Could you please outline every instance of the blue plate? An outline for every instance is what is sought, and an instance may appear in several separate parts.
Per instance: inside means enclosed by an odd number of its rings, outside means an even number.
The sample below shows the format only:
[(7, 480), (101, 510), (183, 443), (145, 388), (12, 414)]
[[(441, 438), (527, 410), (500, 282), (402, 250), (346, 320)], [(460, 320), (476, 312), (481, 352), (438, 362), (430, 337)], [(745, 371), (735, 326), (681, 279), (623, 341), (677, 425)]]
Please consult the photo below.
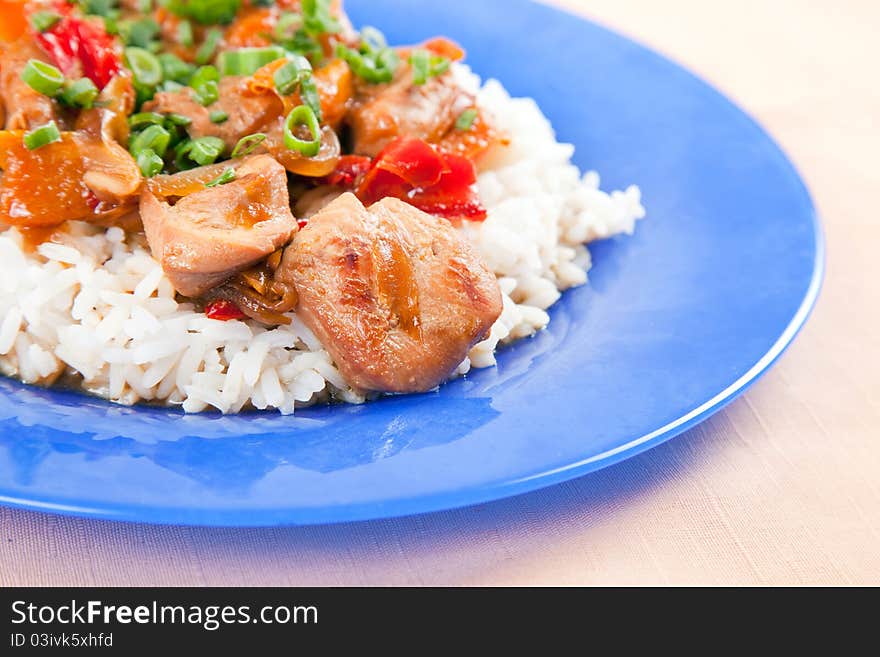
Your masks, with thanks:
[(0, 502), (9, 505), (86, 516), (152, 522), (230, 525), (308, 524), (396, 516), (473, 504), (539, 488), (605, 467), (663, 442), (708, 417), (745, 390), (780, 355), (806, 319), (819, 291), (823, 261), (822, 235), (808, 193), (791, 164), (758, 125), (713, 89), (669, 61), (618, 35), (567, 14), (522, 0), (447, 0), (441, 3), (414, 3), (403, 0), (349, 0), (354, 24), (378, 24), (394, 43), (411, 43), (436, 34), (448, 34), (466, 45), (475, 71), (501, 80), (514, 95), (534, 96), (556, 126), (560, 139), (577, 145), (576, 164), (602, 172), (604, 188), (640, 184), (649, 214), (635, 236), (596, 244), (590, 285), (568, 292), (552, 310), (549, 330), (501, 352), (498, 368), (480, 371), (425, 395), (390, 398), (366, 405), (313, 408), (290, 417), (253, 413), (235, 417), (193, 416), (156, 408), (124, 408), (74, 393), (43, 390), (0, 381)]

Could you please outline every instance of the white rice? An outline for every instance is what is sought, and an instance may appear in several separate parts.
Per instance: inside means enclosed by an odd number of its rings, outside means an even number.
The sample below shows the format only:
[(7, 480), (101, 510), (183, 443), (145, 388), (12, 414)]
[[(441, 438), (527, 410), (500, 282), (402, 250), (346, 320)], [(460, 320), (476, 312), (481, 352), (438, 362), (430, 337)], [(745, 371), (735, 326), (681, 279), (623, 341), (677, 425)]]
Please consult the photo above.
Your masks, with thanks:
[[(57, 243), (43, 243), (34, 254), (26, 252), (21, 235), (14, 227), (0, 234), (0, 307), (5, 310), (0, 326), (0, 372), (28, 383), (50, 384), (63, 375), (77, 375), (86, 390), (121, 404), (160, 400), (194, 413), (212, 408), (232, 414), (247, 406), (293, 414), (294, 408), (328, 399), (332, 396), (356, 404), (365, 398), (349, 388), (317, 338), (292, 314), (292, 325), (269, 329), (252, 322), (211, 320), (188, 304), (176, 303), (173, 288), (146, 248), (115, 227), (105, 231), (73, 222)], [(584, 243), (620, 233), (632, 233), (636, 221), (645, 215), (637, 186), (608, 194), (599, 190), (599, 177), (594, 171), (582, 176), (570, 162), (574, 147), (558, 143), (549, 123), (532, 99), (511, 99), (498, 81), (489, 81), (480, 90), (478, 79), (463, 66), (456, 73), (460, 83), (478, 92), (479, 103), (493, 113), (498, 124), (512, 135), (512, 144), (494, 157), (490, 170), (480, 176), (478, 188), (490, 214), (485, 222), (465, 225), (462, 230), (499, 278), (505, 306), (488, 339), (475, 346), (457, 373), (493, 365), (498, 344), (526, 337), (546, 327), (550, 320), (547, 310), (567, 288), (585, 283), (591, 259)]]

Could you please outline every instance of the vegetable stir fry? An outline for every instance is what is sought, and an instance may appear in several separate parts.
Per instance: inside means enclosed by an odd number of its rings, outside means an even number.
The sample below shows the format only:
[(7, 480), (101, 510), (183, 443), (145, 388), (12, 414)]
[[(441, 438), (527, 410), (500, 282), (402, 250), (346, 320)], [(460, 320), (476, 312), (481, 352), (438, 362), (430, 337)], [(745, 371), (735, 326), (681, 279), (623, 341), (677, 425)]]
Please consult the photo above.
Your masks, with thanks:
[[(454, 225), (487, 218), (476, 188), (478, 167), (488, 152), (507, 141), (472, 96), (456, 82), (454, 63), (465, 58), (462, 48), (442, 36), (414, 46), (392, 47), (377, 28), (354, 30), (338, 0), (33, 0), (2, 4), (0, 62), (0, 225), (39, 231), (44, 238), (71, 221), (83, 221), (142, 234), (176, 290), (220, 321), (248, 317), (272, 326), (289, 322), (288, 312), (297, 309), (329, 343), (326, 347), (353, 372), (371, 360), (364, 343), (350, 347), (364, 356), (360, 360), (337, 345), (340, 322), (360, 322), (367, 313), (378, 323), (365, 334), (387, 336), (403, 320), (394, 308), (413, 308), (415, 297), (437, 288), (449, 292), (446, 307), (422, 303), (427, 315), (406, 314), (407, 340), (441, 342), (442, 363), (427, 375), (391, 383), (390, 369), (358, 379), (388, 390), (420, 389), (436, 384), (488, 330), (501, 308), (495, 280), (456, 240)], [(342, 248), (341, 263), (352, 257), (376, 259), (376, 272), (357, 262), (340, 274), (337, 261), (300, 251), (317, 243), (328, 253)], [(368, 286), (352, 312), (341, 312), (355, 279)], [(420, 244), (452, 255), (432, 265), (412, 250)], [(455, 317), (467, 328), (449, 336), (441, 330), (443, 318)], [(328, 298), (338, 299), (335, 319), (316, 308)], [(315, 276), (318, 267), (338, 285), (329, 291)], [(307, 280), (310, 296), (303, 300), (297, 289)], [(321, 231), (309, 229), (314, 217), (320, 217)], [(467, 273), (456, 269), (464, 261), (473, 261)], [(343, 223), (356, 235), (337, 233)], [(298, 232), (310, 230), (299, 247)]]

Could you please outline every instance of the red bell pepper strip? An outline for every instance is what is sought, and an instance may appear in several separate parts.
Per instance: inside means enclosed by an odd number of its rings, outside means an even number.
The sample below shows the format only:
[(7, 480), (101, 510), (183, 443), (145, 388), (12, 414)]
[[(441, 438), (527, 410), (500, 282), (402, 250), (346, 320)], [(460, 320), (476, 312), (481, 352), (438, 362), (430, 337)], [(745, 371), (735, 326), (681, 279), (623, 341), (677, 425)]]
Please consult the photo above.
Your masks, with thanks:
[(476, 188), (476, 172), (473, 162), (465, 157), (441, 151), (421, 140), (410, 137), (400, 137), (389, 144), (375, 159), (372, 166), (358, 186), (356, 192), (359, 197), (367, 206), (385, 197), (395, 197), (429, 213), (442, 216), (454, 222), (462, 220), (481, 221), (487, 217), (487, 213), (479, 198)]
[(116, 50), (114, 40), (99, 23), (76, 16), (71, 13), (71, 5), (64, 2), (56, 2), (55, 9), (63, 18), (44, 32), (35, 32), (34, 37), (37, 42), (67, 77), (84, 76), (92, 80), (99, 89), (103, 89), (106, 85), (121, 69), (121, 62)]
[(205, 315), (209, 318), (221, 321), (239, 320), (247, 317), (233, 302), (223, 299), (217, 299), (207, 304), (205, 308)]

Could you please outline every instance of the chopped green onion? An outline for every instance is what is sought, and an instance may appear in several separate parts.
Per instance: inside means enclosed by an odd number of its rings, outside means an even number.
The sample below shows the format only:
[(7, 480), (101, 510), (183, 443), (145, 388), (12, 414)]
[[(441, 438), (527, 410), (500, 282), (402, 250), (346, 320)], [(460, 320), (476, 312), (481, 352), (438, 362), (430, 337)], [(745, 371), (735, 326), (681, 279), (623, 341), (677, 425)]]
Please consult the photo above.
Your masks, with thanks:
[(239, 76), (247, 76), (251, 75), (264, 65), (282, 58), (286, 55), (283, 48), (276, 46), (268, 47), (249, 47), (221, 52), (217, 60), (217, 65), (222, 75)]
[(431, 53), (424, 49), (414, 49), (411, 54), (409, 60), (412, 69), (413, 79), (413, 84), (417, 86), (425, 85), (429, 78), (441, 75), (449, 69), (450, 63), (450, 59)]
[(312, 67), (306, 58), (301, 56), (293, 55), (288, 62), (275, 71), (273, 75), (273, 80), (276, 88), (281, 95), (288, 95), (294, 92), (296, 88), (301, 82), (312, 74)]
[(204, 185), (209, 188), (225, 184), (235, 180), (236, 177), (235, 170), (231, 167), (224, 169), (223, 173), (211, 181)]
[(295, 34), (302, 26), (303, 21), (301, 15), (291, 12), (283, 12), (280, 16), (274, 30), (275, 41), (283, 41), (287, 39), (292, 38)]
[(240, 139), (232, 151), (231, 158), (243, 157), (251, 153), (263, 142), (267, 139), (267, 135), (263, 133), (254, 133)]
[(219, 88), (216, 81), (207, 81), (195, 89), (195, 98), (202, 106), (209, 106), (218, 100), (219, 96)]
[(129, 47), (124, 50), (124, 59), (129, 69), (131, 69), (136, 83), (149, 88), (155, 87), (162, 82), (163, 75), (163, 71), (159, 61), (156, 56), (144, 48), (134, 47)]
[(147, 148), (139, 152), (136, 157), (136, 160), (141, 172), (145, 177), (150, 178), (158, 174), (162, 169), (164, 165), (163, 159), (155, 152), (151, 149)]
[(361, 42), (361, 46), (367, 53), (377, 52), (382, 50), (387, 47), (387, 42), (383, 33), (375, 27), (369, 26), (365, 26), (361, 31), (360, 36)]
[(306, 33), (312, 36), (319, 36), (325, 34), (335, 34), (340, 32), (342, 28), (340, 24), (330, 13), (330, 6), (331, 0), (302, 0), (301, 7), (304, 29)]
[(164, 156), (169, 145), (171, 137), (170, 133), (162, 125), (151, 125), (131, 138), (129, 151), (136, 156), (142, 151), (147, 149), (151, 150), (161, 157)]
[(449, 70), (451, 63), (451, 59), (438, 55), (431, 55), (431, 62), (429, 74), (432, 77), (440, 76)]
[(304, 30), (300, 29), (291, 38), (280, 41), (282, 46), (291, 53), (308, 57), (311, 62), (318, 64), (323, 61), (324, 57), (323, 47), (320, 42), (308, 35)]
[(427, 81), (430, 70), (430, 55), (427, 50), (421, 49), (414, 49), (409, 58), (409, 62), (412, 69), (413, 83), (418, 86), (424, 85)]
[(195, 67), (185, 62), (173, 54), (169, 53), (163, 53), (157, 56), (163, 71), (163, 78), (181, 83), (187, 82), (194, 72)]
[(171, 113), (166, 116), (167, 121), (172, 125), (184, 127), (189, 125), (193, 122), (191, 118), (181, 114), (177, 113)]
[(301, 82), (300, 89), (300, 96), (303, 102), (311, 108), (319, 122), (322, 120), (322, 112), (319, 92), (312, 76), (310, 75)]
[(142, 13), (149, 13), (153, 8), (153, 0), (138, 0), (137, 5), (138, 10)]
[(209, 113), (209, 119), (212, 123), (219, 124), (224, 122), (228, 120), (229, 114), (222, 110), (214, 110)]
[(29, 20), (32, 29), (41, 33), (49, 29), (59, 22), (62, 18), (60, 14), (50, 11), (37, 11), (30, 15)]
[(130, 128), (136, 130), (151, 125), (163, 125), (165, 118), (162, 114), (154, 112), (142, 112), (130, 116), (128, 120)]
[[(283, 138), (285, 146), (291, 150), (295, 150), (307, 157), (313, 157), (320, 152), (321, 144), (321, 128), (313, 110), (308, 105), (300, 105), (293, 109), (285, 119), (283, 130)], [(293, 133), (298, 126), (306, 126), (312, 138), (310, 141), (301, 140)]]
[(455, 123), (455, 129), (462, 132), (470, 130), (478, 116), (478, 109), (471, 108), (462, 112), (457, 119)]
[(232, 21), (235, 17), (242, 4), (241, 0), (165, 0), (163, 4), (173, 13), (184, 18), (189, 18), (206, 25), (215, 24), (226, 24)]
[(23, 138), (24, 144), (29, 150), (34, 150), (48, 144), (61, 141), (61, 136), (55, 120), (50, 122), (31, 131), (26, 133)]
[(126, 45), (149, 49), (160, 33), (160, 27), (156, 21), (151, 18), (142, 18), (128, 24), (127, 29), (121, 28)]
[(29, 86), (36, 91), (47, 96), (53, 97), (61, 90), (64, 83), (64, 77), (59, 69), (51, 65), (36, 59), (29, 59), (20, 75), (21, 79)]
[(371, 84), (387, 83), (391, 81), (400, 63), (399, 57), (394, 49), (387, 46), (384, 36), (374, 28), (365, 28), (362, 32), (360, 38), (360, 44), (357, 50), (338, 44), (336, 50), (336, 55), (346, 61), (354, 74)]
[(187, 20), (182, 20), (179, 24), (177, 30), (177, 41), (182, 45), (186, 47), (191, 47), (194, 43), (194, 35), (191, 23)]
[(189, 84), (195, 92), (195, 99), (204, 106), (210, 105), (219, 98), (219, 87), (218, 89), (219, 74), (218, 70), (213, 66), (202, 66), (195, 72), (190, 80)]
[(133, 83), (135, 94), (135, 106), (139, 107), (144, 103), (154, 98), (156, 91), (161, 87), (154, 87), (141, 84), (135, 80)]
[(80, 4), (84, 13), (88, 15), (94, 15), (104, 17), (117, 17), (119, 12), (117, 0), (83, 0)]
[(157, 87), (157, 91), (168, 92), (177, 92), (185, 88), (185, 85), (180, 83), (173, 80), (167, 80)]
[(100, 92), (90, 78), (81, 78), (68, 84), (61, 94), (61, 98), (63, 102), (70, 106), (85, 109), (90, 109)]
[(195, 60), (197, 64), (204, 65), (211, 61), (223, 36), (223, 31), (219, 29), (212, 29), (207, 32), (204, 42), (200, 45), (195, 54)]
[(184, 157), (188, 156), (193, 161), (202, 167), (211, 164), (222, 154), (225, 144), (221, 139), (215, 137), (207, 136), (183, 142), (178, 146), (176, 154), (176, 162), (179, 168), (185, 168), (181, 165)]
[(119, 35), (120, 32), (117, 18), (108, 16), (102, 17), (105, 31), (110, 35)]
[(215, 82), (219, 81), (220, 77), (219, 71), (214, 66), (206, 65), (198, 68), (190, 79), (189, 84), (194, 88), (201, 85), (206, 82)]

